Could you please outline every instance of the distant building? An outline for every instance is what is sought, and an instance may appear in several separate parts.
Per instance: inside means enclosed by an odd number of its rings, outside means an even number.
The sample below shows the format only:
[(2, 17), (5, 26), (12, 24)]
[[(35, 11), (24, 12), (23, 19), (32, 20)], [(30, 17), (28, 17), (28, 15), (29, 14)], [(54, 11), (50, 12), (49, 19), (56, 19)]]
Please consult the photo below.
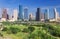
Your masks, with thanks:
[(4, 8), (2, 12), (2, 18), (8, 19), (7, 18), (7, 9)]
[(51, 19), (48, 21), (52, 22), (55, 22), (55, 19)]
[(40, 8), (37, 8), (36, 17), (36, 21), (40, 21), (41, 20), (40, 15)]
[(9, 15), (7, 13), (7, 9), (5, 8), (3, 8), (2, 13), (2, 21), (5, 21), (9, 19)]
[(24, 10), (24, 21), (28, 21), (29, 20), (28, 16), (29, 18), (28, 13), (28, 9), (27, 6)]
[(18, 11), (19, 10), (15, 9), (13, 11), (13, 17), (12, 17), (14, 21), (17, 21), (18, 15)]
[(18, 20), (23, 20), (23, 10), (22, 5), (19, 5), (19, 11), (18, 16)]
[(34, 17), (32, 13), (30, 13), (29, 16), (29, 21), (35, 20), (34, 19)]
[(46, 20), (44, 21), (49, 20), (49, 9), (45, 9), (44, 16), (44, 20)]
[(44, 13), (41, 13), (41, 21), (44, 21)]
[(58, 21), (59, 15), (59, 14), (56, 9), (55, 7), (54, 9), (54, 17), (56, 21)]
[(9, 20), (9, 15), (7, 13), (7, 20)]

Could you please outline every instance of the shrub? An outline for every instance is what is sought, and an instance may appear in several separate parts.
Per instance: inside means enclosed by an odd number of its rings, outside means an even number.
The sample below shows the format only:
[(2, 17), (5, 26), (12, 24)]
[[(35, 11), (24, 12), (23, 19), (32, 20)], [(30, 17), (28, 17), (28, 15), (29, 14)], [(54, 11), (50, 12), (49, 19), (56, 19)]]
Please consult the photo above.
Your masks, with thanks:
[(0, 37), (1, 35), (3, 38), (3, 34), (0, 33)]
[(34, 27), (30, 26), (29, 28), (28, 26), (28, 30), (31, 32), (32, 32), (36, 29)]
[(8, 30), (7, 27), (4, 27), (2, 31), (7, 31)]
[(52, 30), (51, 29), (50, 34), (56, 37), (60, 37), (60, 32), (56, 30)]
[(26, 28), (25, 28), (21, 31), (26, 33), (30, 31)]
[(10, 33), (15, 34), (21, 31), (19, 28), (12, 27), (11, 26), (7, 32), (8, 34), (12, 34)]

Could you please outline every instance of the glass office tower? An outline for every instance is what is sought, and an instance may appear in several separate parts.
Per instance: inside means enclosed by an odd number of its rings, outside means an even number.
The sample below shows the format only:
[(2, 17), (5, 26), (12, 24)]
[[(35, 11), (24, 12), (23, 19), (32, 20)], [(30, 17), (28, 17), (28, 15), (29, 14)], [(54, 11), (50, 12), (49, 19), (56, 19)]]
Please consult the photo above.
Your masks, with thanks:
[(22, 5), (19, 5), (19, 11), (18, 16), (18, 20), (23, 20), (23, 9)]
[(28, 20), (28, 8), (25, 8), (24, 11), (24, 20)]
[(37, 8), (36, 17), (36, 21), (40, 21), (40, 8)]
[(49, 9), (45, 9), (44, 15), (44, 19), (47, 20), (49, 19)]

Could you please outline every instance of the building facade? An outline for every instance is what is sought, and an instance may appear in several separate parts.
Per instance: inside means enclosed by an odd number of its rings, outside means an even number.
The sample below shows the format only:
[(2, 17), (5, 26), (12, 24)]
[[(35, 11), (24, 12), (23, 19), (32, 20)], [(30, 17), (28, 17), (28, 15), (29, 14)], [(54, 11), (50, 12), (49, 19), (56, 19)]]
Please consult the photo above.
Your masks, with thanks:
[(37, 8), (36, 17), (36, 21), (40, 21), (41, 20), (40, 17), (40, 8)]
[(45, 9), (44, 16), (44, 20), (46, 20), (44, 21), (49, 20), (49, 9)]
[(22, 5), (19, 5), (19, 11), (18, 16), (18, 20), (23, 20), (23, 9)]
[(24, 20), (28, 21), (29, 20), (28, 16), (29, 18), (28, 13), (28, 9), (27, 6), (24, 10)]
[(57, 11), (55, 7), (54, 10), (54, 19), (57, 21), (59, 17), (59, 13)]
[(2, 18), (8, 19), (7, 18), (7, 9), (3, 8), (2, 13)]
[(5, 8), (3, 8), (2, 13), (2, 21), (5, 21), (9, 19), (9, 15), (7, 13), (7, 9)]
[(19, 10), (15, 9), (13, 11), (13, 17), (12, 17), (14, 21), (17, 21), (18, 15), (18, 11)]
[(29, 21), (33, 20), (33, 14), (31, 14), (33, 13), (29, 14)]
[(44, 19), (44, 13), (41, 13), (41, 20), (43, 23)]

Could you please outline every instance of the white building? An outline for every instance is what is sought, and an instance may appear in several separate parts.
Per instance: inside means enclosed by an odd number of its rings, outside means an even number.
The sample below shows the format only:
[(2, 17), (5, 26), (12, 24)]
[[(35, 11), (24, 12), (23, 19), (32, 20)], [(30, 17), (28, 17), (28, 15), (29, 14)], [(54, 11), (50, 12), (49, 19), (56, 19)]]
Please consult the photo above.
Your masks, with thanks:
[(18, 11), (19, 10), (15, 9), (13, 11), (13, 21), (17, 21), (18, 15)]
[(49, 20), (50, 22), (57, 21), (55, 19), (51, 19)]
[(54, 9), (54, 17), (56, 21), (58, 21), (59, 15), (59, 14), (56, 9), (55, 7)]
[(31, 13), (29, 15), (29, 19), (30, 21), (35, 20), (35, 16)]

